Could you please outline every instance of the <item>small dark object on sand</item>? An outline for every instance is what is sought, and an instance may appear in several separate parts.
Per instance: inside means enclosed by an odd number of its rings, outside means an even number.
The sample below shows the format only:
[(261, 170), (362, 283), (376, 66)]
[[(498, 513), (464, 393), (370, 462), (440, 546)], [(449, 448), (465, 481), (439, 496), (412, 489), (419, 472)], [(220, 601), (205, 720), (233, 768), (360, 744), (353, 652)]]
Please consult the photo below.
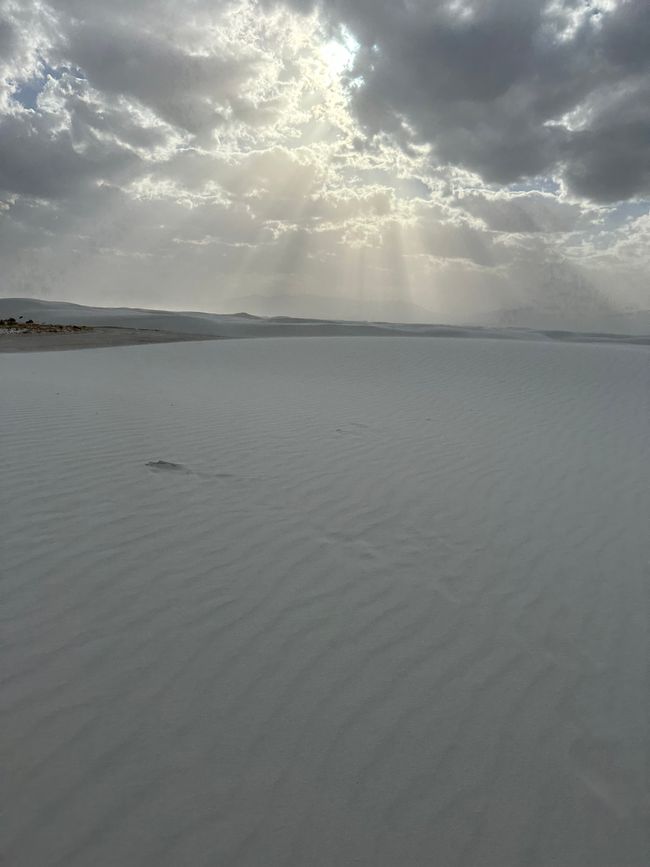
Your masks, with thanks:
[(188, 472), (186, 468), (179, 464), (162, 460), (154, 461), (147, 462), (146, 466), (155, 471), (177, 471)]

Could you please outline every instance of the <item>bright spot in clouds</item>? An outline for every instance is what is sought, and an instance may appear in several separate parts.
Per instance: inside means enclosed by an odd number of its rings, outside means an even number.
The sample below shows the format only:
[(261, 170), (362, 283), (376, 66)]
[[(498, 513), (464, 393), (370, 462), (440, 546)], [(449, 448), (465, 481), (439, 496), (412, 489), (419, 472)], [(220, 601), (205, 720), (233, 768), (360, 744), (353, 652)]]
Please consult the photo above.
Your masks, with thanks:
[(647, 49), (650, 15), (647, 0), (590, 4), (568, 0), (404, 2), (389, 0), (181, 0), (114, 0), (0, 0), (0, 295), (46, 296), (90, 303), (256, 311), (254, 297), (298, 296), (294, 311), (326, 314), (608, 329), (625, 310), (650, 309), (650, 54)]
[(331, 39), (320, 46), (319, 51), (332, 77), (337, 77), (352, 67), (356, 53), (359, 48), (359, 44), (347, 30), (343, 30), (339, 39)]

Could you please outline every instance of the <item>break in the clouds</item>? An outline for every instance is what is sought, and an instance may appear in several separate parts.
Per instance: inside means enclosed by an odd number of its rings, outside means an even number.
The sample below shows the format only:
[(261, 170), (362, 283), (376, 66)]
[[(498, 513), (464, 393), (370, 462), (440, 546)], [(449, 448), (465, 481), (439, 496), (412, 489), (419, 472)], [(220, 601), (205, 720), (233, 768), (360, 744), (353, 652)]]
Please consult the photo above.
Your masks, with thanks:
[(622, 311), (650, 307), (647, 242), (650, 220), (650, 8), (645, 0), (448, 0), (287, 0), (177, 1), (0, 0), (0, 292), (52, 296), (95, 303), (208, 308), (285, 305), (302, 313), (485, 320), (602, 328)]

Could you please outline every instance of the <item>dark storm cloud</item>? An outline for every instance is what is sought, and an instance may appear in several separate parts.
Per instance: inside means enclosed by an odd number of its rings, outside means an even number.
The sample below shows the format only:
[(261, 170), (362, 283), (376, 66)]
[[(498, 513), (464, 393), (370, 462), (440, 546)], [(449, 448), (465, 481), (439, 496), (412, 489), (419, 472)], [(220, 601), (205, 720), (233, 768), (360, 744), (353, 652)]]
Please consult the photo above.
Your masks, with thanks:
[[(570, 155), (567, 165), (567, 177), (573, 189), (582, 194), (607, 202), (630, 197), (650, 190), (650, 79), (638, 82), (635, 88), (616, 96), (596, 114), (586, 129), (577, 131), (572, 137), (570, 145)], [(650, 55), (650, 33), (648, 39), (648, 52)]]
[(564, 171), (572, 188), (583, 196), (604, 202), (623, 199), (650, 191), (650, 102), (647, 97), (650, 68), (650, 4), (645, 0), (621, 0), (617, 4), (583, 0), (475, 0), (461, 3), (425, 0), (287, 0), (304, 12), (318, 5), (334, 24), (347, 26), (361, 46), (350, 78), (354, 78), (355, 108), (368, 132), (389, 131), (405, 145), (415, 142), (431, 143), (435, 159), (475, 171), (489, 182), (508, 183), (525, 177)]

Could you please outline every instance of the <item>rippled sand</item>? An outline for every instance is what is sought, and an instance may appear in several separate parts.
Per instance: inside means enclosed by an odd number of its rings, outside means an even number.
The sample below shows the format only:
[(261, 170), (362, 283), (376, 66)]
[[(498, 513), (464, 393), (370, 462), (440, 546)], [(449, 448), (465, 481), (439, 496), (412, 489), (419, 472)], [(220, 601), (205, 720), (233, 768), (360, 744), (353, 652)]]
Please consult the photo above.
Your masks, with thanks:
[(396, 867), (646, 867), (649, 862), (650, 458), (650, 352), (645, 348), (491, 340), (418, 340), (388, 337), (248, 340), (3, 356), (0, 361), (2, 543), (2, 856), (11, 867), (148, 865), (254, 867)]

